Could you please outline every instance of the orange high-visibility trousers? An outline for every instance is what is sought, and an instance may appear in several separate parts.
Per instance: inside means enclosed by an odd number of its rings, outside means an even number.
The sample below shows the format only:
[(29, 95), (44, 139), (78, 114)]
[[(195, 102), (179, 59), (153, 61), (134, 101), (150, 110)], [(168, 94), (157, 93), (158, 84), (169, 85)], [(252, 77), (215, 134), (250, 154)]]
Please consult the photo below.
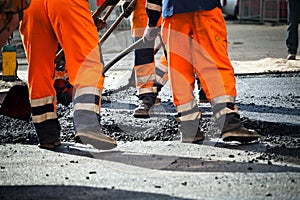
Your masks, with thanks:
[[(39, 123), (56, 117), (55, 111), (55, 98), (56, 92), (53, 85), (54, 81), (55, 66), (54, 61), (59, 42), (62, 47), (65, 55), (70, 83), (77, 89), (86, 88), (95, 88), (101, 91), (103, 87), (103, 83), (104, 79), (102, 75), (103, 65), (100, 61), (100, 56), (98, 42), (98, 33), (90, 12), (88, 2), (84, 0), (80, 1), (70, 0), (34, 0), (25, 12), (20, 28), (28, 61), (28, 81), (30, 98), (32, 102), (32, 107), (40, 107), (52, 103), (54, 107), (51, 111), (46, 108), (42, 111), (44, 114), (42, 118), (40, 112), (38, 117), (32, 120)], [(90, 108), (97, 113), (99, 113), (98, 108)]]
[(222, 97), (222, 101), (229, 102), (233, 102), (236, 95), (236, 85), (233, 68), (228, 57), (227, 50), (226, 25), (220, 7), (215, 9), (206, 11), (199, 11), (174, 15), (163, 20), (163, 38), (166, 44), (168, 53), (169, 76), (173, 95), (173, 101), (176, 106), (184, 105), (194, 100), (193, 94), (195, 79), (195, 72), (196, 72), (207, 97), (213, 105), (214, 100), (218, 100)]
[[(167, 82), (168, 78), (167, 70), (167, 63), (166, 59), (163, 54), (160, 60), (160, 63), (155, 64), (154, 58), (153, 49), (146, 48), (148, 49), (137, 49), (134, 51), (135, 57), (135, 64), (136, 86), (139, 95), (149, 93), (157, 93), (163, 85)], [(131, 28), (133, 40), (136, 41), (142, 37), (144, 33), (145, 28), (147, 27), (148, 17), (146, 11), (145, 5), (147, 0), (137, 0), (134, 10), (131, 15)], [(158, 23), (160, 24), (160, 20)]]

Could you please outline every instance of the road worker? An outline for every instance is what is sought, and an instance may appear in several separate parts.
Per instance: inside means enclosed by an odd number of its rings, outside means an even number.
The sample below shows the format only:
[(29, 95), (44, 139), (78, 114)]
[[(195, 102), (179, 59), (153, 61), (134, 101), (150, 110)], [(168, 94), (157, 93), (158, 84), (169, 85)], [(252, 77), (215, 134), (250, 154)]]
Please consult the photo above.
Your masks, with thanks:
[(61, 0), (34, 0), (24, 14), (20, 29), (22, 36), (28, 63), (28, 76), (29, 96), (31, 101), (32, 113), (32, 119), (39, 141), (40, 148), (54, 148), (61, 144), (60, 133), (61, 127), (56, 112), (56, 92), (54, 86), (55, 60), (57, 48), (59, 43), (64, 51), (70, 84), (74, 86), (73, 97), (73, 103), (75, 135), (75, 140), (86, 144), (90, 144), (99, 149), (111, 149), (117, 146), (116, 140), (104, 134), (100, 126), (101, 91), (102, 91), (104, 78), (102, 75), (103, 65), (100, 60), (100, 55), (98, 43), (98, 34), (89, 9), (88, 1)]
[[(139, 105), (134, 111), (133, 116), (137, 118), (148, 118), (150, 109), (155, 103), (157, 98), (158, 93), (168, 80), (168, 75), (167, 60), (163, 54), (159, 63), (155, 63), (154, 51), (154, 41), (150, 41), (146, 48), (134, 49), (134, 62), (135, 82), (137, 91), (137, 95), (140, 101)], [(145, 7), (146, 0), (137, 0), (135, 7), (131, 15), (130, 21), (131, 23), (131, 28), (133, 43), (142, 38), (144, 31), (147, 26), (148, 19)], [(147, 48), (151, 45), (153, 48)]]
[(30, 0), (0, 0), (0, 48), (2, 48), (5, 43), (9, 38), (12, 34), (14, 30), (16, 30), (19, 25), (19, 21), (22, 19), (23, 11), (24, 10), (30, 5)]
[(234, 75), (234, 71), (229, 59), (227, 52), (226, 23), (223, 17), (220, 2), (219, 0), (183, 1), (179, 1), (164, 0), (162, 6), (162, 0), (147, 0), (146, 8), (149, 17), (148, 24), (144, 34), (144, 40), (154, 40), (156, 27), (162, 13), (163, 18), (162, 23), (162, 36), (168, 52), (169, 77), (171, 85), (173, 100), (177, 110), (180, 123), (181, 141), (190, 143), (197, 142), (204, 140), (204, 133), (200, 131), (199, 125), (201, 114), (197, 106), (193, 93), (195, 81), (195, 77), (194, 73), (196, 72), (206, 95), (211, 104), (213, 113), (219, 128), (221, 129), (221, 136), (224, 141), (252, 142), (257, 140), (259, 136), (257, 132), (253, 130), (249, 130), (243, 127), (235, 102), (236, 92), (236, 83)]

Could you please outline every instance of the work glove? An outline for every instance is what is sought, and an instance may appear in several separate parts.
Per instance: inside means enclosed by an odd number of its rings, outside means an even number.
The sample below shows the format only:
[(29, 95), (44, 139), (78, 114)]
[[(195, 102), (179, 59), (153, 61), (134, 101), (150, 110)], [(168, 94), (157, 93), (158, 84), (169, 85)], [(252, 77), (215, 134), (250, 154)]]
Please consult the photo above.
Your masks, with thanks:
[(123, 13), (125, 18), (128, 18), (130, 16), (134, 9), (135, 5), (130, 7), (128, 6), (131, 4), (131, 0), (123, 0), (122, 3), (122, 7), (121, 5), (122, 11)]
[(148, 43), (147, 42), (155, 40), (159, 33), (161, 29), (159, 28), (161, 27), (153, 27), (148, 25), (145, 30), (144, 32), (143, 39), (144, 43)]
[(74, 89), (72, 85), (66, 80), (62, 79), (56, 79), (54, 85), (56, 91), (57, 101), (57, 102), (63, 104), (61, 105), (68, 106), (72, 101), (73, 89)]
[(107, 25), (106, 21), (100, 18), (96, 18), (94, 21), (94, 22), (96, 26), (98, 31), (103, 29), (107, 27)]

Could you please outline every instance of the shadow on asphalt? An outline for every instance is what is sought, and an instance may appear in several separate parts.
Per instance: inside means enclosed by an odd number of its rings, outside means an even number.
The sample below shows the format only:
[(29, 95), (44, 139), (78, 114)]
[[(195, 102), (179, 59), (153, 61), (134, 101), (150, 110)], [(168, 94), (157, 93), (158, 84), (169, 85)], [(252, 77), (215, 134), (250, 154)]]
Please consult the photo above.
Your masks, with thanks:
[(60, 199), (65, 200), (70, 199), (74, 200), (78, 199), (79, 200), (83, 199), (87, 200), (102, 199), (100, 200), (113, 199), (147, 199), (151, 200), (162, 199), (171, 199), (177, 200), (184, 198), (179, 198), (167, 195), (162, 194), (141, 192), (136, 192), (111, 188), (99, 188), (93, 187), (75, 186), (53, 185), (46, 185), (42, 186), (34, 185), (27, 186), (0, 186), (0, 199), (5, 200), (16, 200), (23, 199), (21, 200), (37, 199), (41, 200), (46, 199)]
[(287, 166), (275, 165), (270, 162), (266, 163), (257, 163), (253, 160), (246, 162), (238, 162), (234, 160), (234, 154), (231, 159), (227, 161), (215, 160), (217, 159), (212, 160), (211, 157), (203, 158), (182, 157), (174, 156), (169, 156), (154, 154), (139, 153), (135, 152), (113, 151), (107, 151), (101, 152), (97, 151), (93, 151), (93, 148), (77, 148), (76, 145), (67, 144), (62, 146), (61, 146), (54, 151), (57, 152), (75, 155), (84, 156), (96, 159), (105, 160), (129, 165), (139, 167), (150, 169), (164, 170), (173, 171), (196, 172), (222, 172), (245, 173), (256, 173), (293, 172), (300, 173), (300, 168)]
[(286, 115), (300, 116), (300, 109), (296, 108), (289, 108), (279, 107), (260, 105), (250, 104), (246, 104), (236, 103), (236, 104), (239, 109), (239, 110), (244, 111), (254, 112), (261, 113), (272, 113)]

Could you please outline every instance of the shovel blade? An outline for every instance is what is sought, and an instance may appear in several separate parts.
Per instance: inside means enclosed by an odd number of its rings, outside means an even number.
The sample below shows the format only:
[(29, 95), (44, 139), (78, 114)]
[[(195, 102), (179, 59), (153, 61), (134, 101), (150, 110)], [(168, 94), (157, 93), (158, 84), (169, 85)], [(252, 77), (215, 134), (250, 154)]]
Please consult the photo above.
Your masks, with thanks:
[(28, 87), (25, 85), (15, 85), (8, 90), (5, 96), (2, 96), (2, 100), (1, 99), (0, 104), (2, 102), (0, 109), (0, 114), (5, 116), (26, 121), (29, 121), (31, 116), (31, 108), (29, 98)]

